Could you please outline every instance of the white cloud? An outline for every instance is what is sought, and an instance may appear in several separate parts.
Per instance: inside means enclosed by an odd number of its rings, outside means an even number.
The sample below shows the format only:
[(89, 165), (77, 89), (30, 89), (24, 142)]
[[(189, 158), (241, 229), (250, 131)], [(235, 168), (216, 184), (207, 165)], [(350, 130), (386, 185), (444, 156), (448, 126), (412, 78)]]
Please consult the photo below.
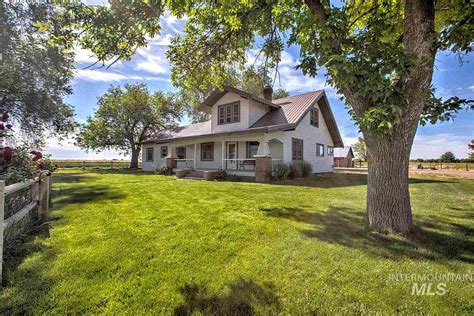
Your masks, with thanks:
[(115, 159), (124, 159), (124, 156), (119, 154), (119, 152), (112, 150), (104, 151), (99, 153), (91, 152), (87, 152), (74, 145), (74, 141), (73, 138), (69, 138), (60, 142), (57, 138), (51, 138), (47, 140), (46, 145), (43, 151), (46, 154), (51, 154), (51, 159), (69, 159), (100, 160), (104, 159), (108, 160)]
[(137, 54), (139, 61), (136, 62), (135, 69), (155, 74), (168, 74), (170, 66), (168, 61), (165, 56), (166, 50), (164, 47), (158, 45), (150, 44), (146, 47), (142, 47), (137, 50)]
[(469, 150), (467, 146), (472, 138), (472, 135), (458, 135), (446, 133), (431, 135), (416, 135), (411, 153), (411, 159), (422, 158), (426, 159), (433, 158), (439, 158), (444, 152), (449, 151), (453, 152), (457, 158), (467, 158)]
[(99, 70), (81, 69), (76, 69), (75, 74), (75, 80), (79, 80), (97, 82), (113, 82), (129, 80), (139, 80), (150, 81), (154, 80), (159, 81), (170, 82), (170, 79), (150, 76), (130, 75), (104, 70), (104, 71)]

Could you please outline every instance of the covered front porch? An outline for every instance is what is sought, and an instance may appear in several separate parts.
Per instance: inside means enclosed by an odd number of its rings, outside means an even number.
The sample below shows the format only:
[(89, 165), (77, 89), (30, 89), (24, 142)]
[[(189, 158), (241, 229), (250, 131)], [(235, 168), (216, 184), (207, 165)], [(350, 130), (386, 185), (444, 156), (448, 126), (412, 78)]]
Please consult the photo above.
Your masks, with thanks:
[(175, 169), (189, 169), (197, 171), (210, 171), (225, 170), (227, 174), (239, 176), (245, 176), (254, 177), (257, 165), (256, 161), (256, 157), (263, 155), (271, 157), (272, 164), (283, 161), (283, 143), (279, 140), (275, 138), (266, 140), (264, 137), (248, 137), (244, 139), (240, 138), (211, 140), (201, 140), (190, 143), (180, 143), (170, 145), (168, 157), (172, 157), (175, 162)]

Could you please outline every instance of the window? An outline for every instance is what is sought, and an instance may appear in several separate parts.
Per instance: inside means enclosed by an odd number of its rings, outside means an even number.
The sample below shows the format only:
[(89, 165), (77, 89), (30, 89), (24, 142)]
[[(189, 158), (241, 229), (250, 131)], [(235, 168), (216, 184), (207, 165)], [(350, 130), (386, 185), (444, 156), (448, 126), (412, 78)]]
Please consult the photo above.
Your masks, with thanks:
[(253, 158), (255, 154), (256, 155), (257, 155), (259, 144), (259, 142), (255, 141), (248, 141), (247, 144), (247, 157), (245, 158)]
[(214, 145), (213, 141), (208, 143), (201, 143), (201, 161), (213, 161)]
[(186, 148), (184, 147), (177, 147), (176, 150), (176, 155), (178, 159), (185, 159), (186, 157)]
[(233, 123), (240, 122), (240, 102), (236, 102), (234, 103), (226, 104), (218, 106), (218, 125)]
[(327, 155), (329, 156), (333, 156), (334, 154), (334, 148), (331, 146), (327, 146)]
[(310, 113), (310, 124), (316, 127), (319, 127), (319, 110), (316, 108), (311, 108)]
[(162, 158), (166, 158), (168, 155), (168, 146), (161, 146), (160, 151), (160, 157)]
[(151, 148), (146, 148), (146, 161), (149, 162), (153, 162), (154, 154), (154, 148), (150, 147)]
[(294, 138), (292, 140), (292, 160), (303, 160), (303, 140)]
[(317, 143), (316, 146), (316, 156), (319, 157), (324, 157), (324, 145), (319, 143)]

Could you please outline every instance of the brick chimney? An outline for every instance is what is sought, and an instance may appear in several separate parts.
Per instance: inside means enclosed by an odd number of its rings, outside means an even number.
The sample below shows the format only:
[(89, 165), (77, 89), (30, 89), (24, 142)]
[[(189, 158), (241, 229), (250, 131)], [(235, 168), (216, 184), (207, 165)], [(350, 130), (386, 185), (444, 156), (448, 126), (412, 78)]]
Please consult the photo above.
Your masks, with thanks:
[(265, 85), (263, 89), (263, 93), (264, 99), (271, 101), (272, 100), (273, 88), (269, 85)]

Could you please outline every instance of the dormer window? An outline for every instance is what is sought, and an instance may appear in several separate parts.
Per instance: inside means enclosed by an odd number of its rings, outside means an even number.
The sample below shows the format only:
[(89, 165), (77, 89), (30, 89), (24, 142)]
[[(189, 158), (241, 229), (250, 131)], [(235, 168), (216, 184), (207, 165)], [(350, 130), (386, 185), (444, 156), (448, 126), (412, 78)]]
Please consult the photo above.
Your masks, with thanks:
[(235, 103), (231, 103), (218, 106), (218, 125), (234, 123), (240, 122), (240, 102), (233, 102)]
[(319, 127), (319, 110), (316, 108), (311, 108), (310, 113), (310, 123), (312, 126)]

